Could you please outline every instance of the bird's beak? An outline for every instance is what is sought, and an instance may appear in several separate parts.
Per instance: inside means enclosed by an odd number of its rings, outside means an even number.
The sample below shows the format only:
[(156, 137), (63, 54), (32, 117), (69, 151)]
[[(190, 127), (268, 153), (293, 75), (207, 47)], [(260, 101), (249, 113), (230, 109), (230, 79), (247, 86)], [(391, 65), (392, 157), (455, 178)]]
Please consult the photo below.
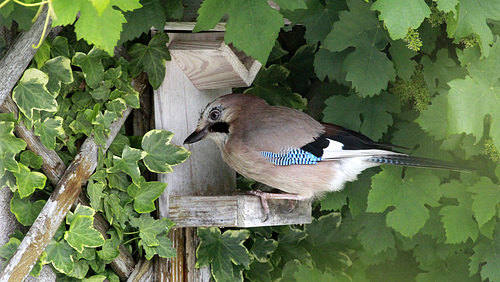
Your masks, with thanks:
[(184, 140), (184, 144), (191, 144), (199, 141), (205, 138), (208, 132), (208, 128), (206, 127), (204, 128), (198, 128)]

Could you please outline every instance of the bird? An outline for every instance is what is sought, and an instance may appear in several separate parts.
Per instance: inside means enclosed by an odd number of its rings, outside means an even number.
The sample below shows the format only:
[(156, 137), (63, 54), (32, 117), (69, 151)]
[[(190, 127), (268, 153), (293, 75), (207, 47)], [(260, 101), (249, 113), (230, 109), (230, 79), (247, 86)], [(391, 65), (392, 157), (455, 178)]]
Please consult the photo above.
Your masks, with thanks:
[(206, 106), (200, 115), (196, 129), (185, 139), (184, 144), (192, 144), (206, 138), (214, 140), (220, 149), (223, 159), (230, 167), (243, 176), (284, 192), (285, 193), (267, 193), (257, 190), (249, 193), (260, 197), (267, 218), (270, 213), (266, 199), (306, 200), (320, 198), (326, 193), (342, 190), (346, 182), (355, 181), (360, 173), (369, 168), (385, 164), (404, 166), (434, 168), (463, 171), (463, 168), (452, 163), (431, 159), (411, 156), (394, 150), (402, 147), (376, 142), (360, 133), (341, 126), (317, 121), (302, 111), (287, 107), (270, 105), (262, 98), (249, 94), (234, 93), (218, 97)]

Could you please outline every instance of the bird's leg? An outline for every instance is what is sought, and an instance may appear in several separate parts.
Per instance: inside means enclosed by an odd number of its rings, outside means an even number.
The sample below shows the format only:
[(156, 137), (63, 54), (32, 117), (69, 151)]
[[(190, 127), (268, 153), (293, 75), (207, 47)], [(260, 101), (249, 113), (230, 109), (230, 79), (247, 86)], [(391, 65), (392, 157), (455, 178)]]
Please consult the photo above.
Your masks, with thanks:
[(270, 213), (269, 206), (267, 202), (267, 199), (282, 199), (289, 200), (289, 202), (290, 212), (295, 207), (294, 202), (291, 201), (293, 200), (297, 201), (299, 200), (303, 200), (304, 198), (299, 196), (299, 195), (294, 194), (282, 193), (271, 193), (263, 192), (260, 190), (251, 190), (247, 192), (249, 195), (253, 195), (258, 197), (261, 199), (261, 203), (265, 214), (264, 222), (268, 220)]

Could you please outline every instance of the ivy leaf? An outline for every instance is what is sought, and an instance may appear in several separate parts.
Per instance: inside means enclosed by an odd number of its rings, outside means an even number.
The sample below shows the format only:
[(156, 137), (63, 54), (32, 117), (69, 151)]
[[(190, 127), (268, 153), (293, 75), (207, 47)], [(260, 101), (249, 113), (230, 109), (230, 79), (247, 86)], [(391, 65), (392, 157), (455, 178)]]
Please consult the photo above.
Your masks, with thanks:
[[(331, 31), (333, 23), (339, 19), (338, 15), (338, 11), (343, 10), (347, 8), (343, 2), (344, 1), (335, 1), (331, 0), (325, 1), (325, 4), (318, 0), (314, 0), (305, 2), (306, 7), (295, 6), (295, 9), (287, 8), (288, 5), (280, 6), (283, 15), (288, 19), (295, 24), (299, 23), (304, 25), (306, 27), (305, 36), (308, 44), (313, 44), (319, 41), (323, 41), (330, 31)], [(288, 3), (288, 1), (281, 1)], [(286, 11), (288, 10), (294, 10), (292, 11)]]
[(455, 7), (458, 9), (454, 14), (450, 14), (447, 18), (447, 31), (450, 37), (454, 37), (457, 42), (461, 38), (472, 34), (476, 37), (480, 47), (484, 56), (489, 56), (490, 46), (495, 41), (491, 30), (488, 25), (488, 19), (495, 20), (500, 20), (500, 3), (495, 0), (489, 0), (483, 1), (479, 4), (473, 0), (460, 0), (458, 5)]
[(77, 214), (71, 222), (69, 229), (65, 232), (64, 239), (76, 250), (81, 253), (85, 247), (96, 247), (104, 245), (104, 239), (101, 233), (93, 227), (93, 216), (83, 215)]
[(276, 250), (272, 255), (274, 259), (279, 260), (283, 259), (287, 261), (289, 260), (298, 259), (301, 263), (306, 264), (311, 264), (311, 255), (303, 246), (302, 241), (307, 237), (307, 233), (305, 231), (294, 228), (288, 226), (286, 232), (280, 233), (278, 240), (278, 246)]
[(493, 240), (485, 240), (476, 245), (473, 249), (475, 253), (471, 256), (471, 260), (469, 265), (472, 274), (474, 267), (477, 271), (478, 266), (481, 265), (481, 272), (480, 272), (482, 280), (487, 280), (488, 278), (491, 280), (495, 279), (500, 276), (500, 268), (498, 264), (500, 261), (500, 225), (497, 224), (494, 234)]
[(362, 133), (375, 140), (380, 139), (385, 132), (387, 132), (389, 126), (393, 124), (393, 118), (391, 113), (399, 113), (400, 109), (400, 105), (397, 97), (386, 92), (382, 92), (379, 96), (362, 98), (356, 95), (343, 96), (339, 95), (332, 96), (325, 101), (326, 107), (323, 112), (324, 116), (323, 121), (331, 123), (338, 124), (345, 127)]
[(446, 232), (446, 243), (451, 244), (455, 244), (465, 242), (470, 238), (474, 241), (477, 239), (479, 231), (478, 229), (478, 225), (473, 218), (473, 214), (471, 209), (473, 202), (472, 203), (471, 193), (467, 191), (466, 186), (455, 180), (452, 180), (452, 182), (441, 185), (441, 190), (444, 196), (448, 198), (454, 198), (458, 200), (459, 205), (449, 205), (442, 207), (439, 213), (442, 217), (442, 221)]
[(51, 240), (47, 246), (45, 250), (47, 256), (44, 260), (49, 263), (50, 263), (59, 271), (63, 273), (68, 274), (73, 270), (74, 265), (74, 261), (73, 256), (76, 252), (67, 242), (63, 240), (57, 241)]
[(56, 143), (56, 138), (64, 135), (65, 134), (64, 130), (62, 126), (63, 122), (63, 117), (57, 116), (53, 118), (47, 118), (42, 122), (36, 121), (34, 125), (34, 129), (35, 135), (39, 136), (41, 141), (47, 148), (47, 149), (51, 150), (55, 149)]
[(17, 220), (24, 226), (31, 226), (44, 206), (46, 201), (44, 200), (39, 200), (35, 202), (31, 202), (29, 198), (21, 199), (19, 193), (15, 193), (11, 199), (10, 204), (10, 211), (15, 215)]
[(283, 16), (276, 10), (270, 7), (266, 0), (262, 0), (241, 2), (237, 0), (226, 1), (220, 0), (208, 0), (203, 2), (198, 12), (197, 22), (193, 32), (199, 32), (213, 28), (225, 14), (229, 15), (226, 28), (225, 40), (226, 44), (232, 43), (238, 49), (265, 65), (280, 30), (284, 25)]
[(106, 240), (105, 241), (103, 245), (101, 250), (97, 251), (98, 256), (104, 260), (110, 261), (114, 259), (120, 255), (119, 247), (121, 243), (121, 241), (116, 232), (112, 232), (111, 238)]
[(397, 40), (392, 42), (389, 51), (392, 57), (392, 61), (393, 61), (396, 72), (399, 77), (404, 80), (410, 80), (415, 70), (417, 63), (413, 60), (411, 58), (416, 56), (418, 53), (408, 48), (406, 43), (401, 40)]
[(143, 151), (138, 149), (131, 148), (127, 146), (123, 149), (122, 157), (113, 156), (113, 166), (106, 171), (109, 173), (114, 173), (118, 171), (122, 171), (130, 175), (134, 183), (139, 183), (140, 179), (140, 173), (139, 168), (137, 162), (147, 154)]
[(69, 49), (68, 40), (66, 37), (58, 36), (52, 41), (52, 46), (51, 50), (53, 58), (61, 56), (71, 59)]
[(167, 183), (153, 181), (147, 182), (142, 176), (140, 180), (140, 186), (133, 183), (128, 187), (127, 192), (134, 200), (134, 208), (136, 212), (141, 213), (148, 213), (154, 211), (156, 208), (154, 202), (162, 193), (166, 187)]
[[(107, 5), (100, 13), (88, 2), (81, 2), (80, 9), (81, 16), (75, 24), (75, 31), (77, 35), (77, 39), (85, 39), (89, 44), (93, 44), (107, 52), (109, 55), (113, 55), (113, 51), (119, 39), (122, 27), (122, 24), (126, 22), (125, 18), (122, 11), (130, 11), (141, 7), (138, 0), (133, 1), (111, 1), (110, 5)], [(120, 10), (112, 8), (114, 6), (118, 7)]]
[(103, 190), (107, 186), (103, 183), (95, 182), (90, 180), (86, 190), (89, 198), (91, 207), (98, 211), (102, 211), (103, 209), (103, 203), (102, 199), (104, 196)]
[(250, 265), (250, 269), (245, 273), (245, 277), (250, 281), (272, 281), (272, 279), (270, 273), (273, 269), (273, 267), (270, 261), (267, 261), (263, 263), (258, 260), (254, 260)]
[(383, 20), (393, 40), (394, 39), (403, 39), (407, 34), (409, 29), (417, 29), (425, 18), (429, 17), (431, 13), (431, 10), (424, 0), (413, 0), (405, 1), (404, 3), (396, 0), (379, 0), (372, 5), (371, 9), (380, 11), (379, 19)]
[(220, 229), (212, 227), (213, 228), (197, 228), (197, 235), (201, 241), (196, 251), (197, 257), (196, 267), (200, 267), (211, 266), (212, 275), (215, 277), (216, 281), (230, 281), (234, 276), (234, 265), (241, 265), (248, 267), (250, 263), (250, 259), (249, 252), (243, 244), (250, 234), (249, 230), (227, 230), (221, 235)]
[(161, 232), (167, 232), (174, 225), (171, 221), (165, 218), (159, 220), (155, 220), (148, 214), (141, 214), (140, 218), (130, 217), (130, 224), (134, 227), (139, 228), (139, 236), (142, 242), (142, 245), (150, 247), (159, 246), (160, 242), (157, 237)]
[(473, 186), (467, 190), (475, 194), (472, 197), (473, 200), (472, 205), (472, 210), (479, 226), (480, 227), (489, 221), (496, 213), (496, 209), (500, 201), (500, 188), (498, 184), (493, 184), (489, 178), (485, 177), (481, 177), (480, 181)]
[(171, 144), (170, 142), (173, 136), (173, 133), (163, 130), (152, 130), (144, 135), (142, 142), (142, 147), (145, 153), (144, 159), (144, 163), (149, 170), (156, 173), (165, 173), (173, 171), (171, 167), (179, 164), (185, 161), (190, 156), (190, 152), (185, 148)]
[(270, 66), (269, 68), (262, 67), (255, 79), (252, 87), (245, 90), (244, 93), (251, 94), (262, 98), (272, 105), (289, 106), (298, 109), (303, 109), (306, 107), (306, 103), (302, 97), (298, 94), (293, 92), (291, 88), (280, 85), (287, 78), (290, 73), (288, 69), (280, 65), (275, 64)]
[(104, 78), (104, 68), (101, 62), (102, 59), (109, 57), (109, 55), (104, 51), (95, 47), (87, 54), (76, 52), (72, 60), (72, 64), (81, 67), (87, 84), (94, 89), (99, 87)]
[(45, 185), (46, 180), (46, 176), (44, 174), (37, 172), (32, 172), (28, 167), (21, 163), (19, 163), (19, 172), (14, 172), (14, 174), (18, 188), (19, 194), (21, 198), (27, 197), (33, 193), (37, 189), (43, 189)]
[(260, 236), (255, 239), (250, 251), (254, 256), (257, 261), (261, 262), (265, 262), (269, 261), (269, 255), (274, 252), (277, 247), (278, 243), (278, 242), (272, 239), (267, 239), (264, 237), (260, 237)]
[(441, 194), (438, 189), (440, 182), (439, 178), (433, 174), (428, 170), (416, 172), (416, 169), (406, 169), (404, 178), (401, 177), (402, 171), (402, 167), (395, 167), (387, 166), (382, 168), (382, 171), (372, 178), (372, 190), (369, 191), (367, 212), (383, 212), (389, 207), (393, 206), (395, 209), (388, 212), (386, 219), (387, 226), (391, 227), (402, 234), (403, 236), (410, 237), (414, 235), (422, 228), (429, 217), (429, 211), (426, 205), (436, 207)]
[(49, 60), (45, 62), (41, 70), (47, 74), (48, 74), (49, 80), (47, 86), (48, 91), (54, 96), (58, 95), (61, 88), (61, 83), (68, 84), (73, 82), (73, 75), (70, 64), (70, 59), (66, 57), (60, 56)]
[(173, 248), (170, 239), (165, 236), (158, 236), (157, 238), (159, 243), (158, 246), (149, 246), (143, 245), (144, 248), (146, 252), (146, 259), (150, 260), (151, 259), (152, 259), (154, 255), (157, 255), (163, 258), (169, 258), (176, 257), (177, 253), (176, 249)]
[(122, 116), (122, 112), (127, 109), (127, 104), (122, 98), (118, 98), (111, 101), (108, 101), (106, 104), (106, 109), (111, 112), (114, 113), (119, 116)]
[(125, 13), (124, 15), (127, 22), (123, 24), (119, 44), (138, 37), (145, 32), (149, 32), (152, 26), (158, 30), (162, 30), (167, 20), (167, 16), (166, 14), (165, 7), (160, 0), (141, 0), (140, 3), (143, 7)]
[(346, 80), (352, 82), (352, 85), (355, 89), (361, 97), (372, 96), (387, 88), (389, 81), (395, 81), (396, 73), (392, 62), (387, 57), (385, 53), (369, 48), (357, 48), (353, 53), (348, 54), (344, 60), (344, 68), (347, 73)]
[[(25, 165), (29, 167), (31, 167), (35, 169), (40, 169), (43, 163), (43, 159), (42, 158), (31, 151), (25, 151), (20, 154), (20, 162)], [(18, 167), (15, 172), (19, 172), (19, 168)], [(17, 163), (16, 166), (17, 168)]]
[(4, 156), (7, 153), (12, 153), (16, 154), (26, 148), (26, 142), (14, 136), (13, 132), (14, 126), (14, 122), (0, 121), (0, 156)]
[[(1, 179), (4, 175), (6, 171), (15, 172), (19, 172), (19, 168), (18, 163), (15, 159), (16, 154), (12, 153), (5, 153), (4, 157), (2, 158), (2, 162), (0, 162), (0, 177)], [(0, 185), (1, 188), (3, 186), (1, 185)]]
[[(500, 44), (496, 42), (491, 49), (490, 56), (471, 63), (468, 67), (469, 75), (464, 79), (456, 79), (448, 83), (451, 88), (448, 94), (448, 134), (462, 133), (462, 132), (474, 134), (478, 140), (483, 136), (483, 122), (486, 115), (491, 115), (492, 119), (491, 128), (500, 128), (500, 115), (498, 110), (500, 107), (500, 72), (497, 66), (500, 64)], [(496, 148), (500, 148), (500, 130), (494, 130), (489, 133)]]
[(134, 76), (138, 75), (143, 69), (148, 74), (149, 80), (154, 89), (157, 89), (161, 84), (165, 76), (165, 62), (171, 60), (170, 54), (166, 46), (168, 42), (168, 35), (161, 33), (154, 36), (146, 46), (139, 43), (132, 45), (128, 52), (132, 58), (131, 63), (131, 74)]
[(50, 112), (57, 112), (57, 103), (54, 96), (52, 96), (46, 87), (49, 80), (47, 74), (37, 69), (27, 69), (24, 73), (17, 85), (13, 91), (12, 97), (18, 106), (20, 110), (27, 118), (31, 120), (33, 116), (33, 109), (42, 110)]

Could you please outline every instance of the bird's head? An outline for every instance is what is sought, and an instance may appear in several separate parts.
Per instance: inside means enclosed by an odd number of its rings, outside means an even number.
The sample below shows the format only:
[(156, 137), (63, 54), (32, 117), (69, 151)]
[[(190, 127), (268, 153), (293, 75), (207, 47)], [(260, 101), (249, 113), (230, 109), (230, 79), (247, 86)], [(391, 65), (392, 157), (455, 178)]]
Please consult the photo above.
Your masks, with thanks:
[(237, 122), (238, 117), (244, 112), (246, 111), (246, 107), (256, 103), (262, 103), (260, 98), (251, 95), (241, 94), (230, 94), (219, 97), (205, 107), (200, 116), (196, 130), (185, 139), (184, 144), (189, 144), (194, 143), (206, 138), (213, 139), (221, 148), (225, 144), (231, 133), (232, 129)]

